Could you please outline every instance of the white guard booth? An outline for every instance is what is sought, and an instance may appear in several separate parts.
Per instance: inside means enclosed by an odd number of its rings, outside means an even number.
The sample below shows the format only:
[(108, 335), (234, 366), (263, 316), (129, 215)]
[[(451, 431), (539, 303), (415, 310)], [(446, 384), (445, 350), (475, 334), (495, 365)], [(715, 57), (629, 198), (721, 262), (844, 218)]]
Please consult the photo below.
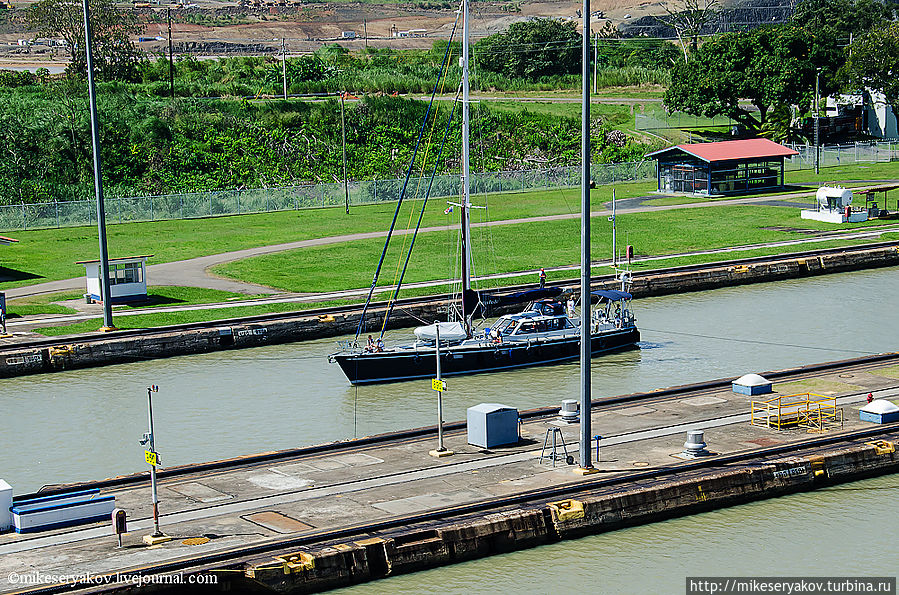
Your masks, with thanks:
[[(137, 256), (109, 259), (110, 293), (110, 303), (123, 303), (147, 300), (146, 260), (154, 255)], [(93, 302), (101, 302), (100, 275), (100, 267), (99, 260), (88, 260), (75, 263), (84, 265), (86, 270), (86, 298)]]
[(800, 214), (802, 219), (807, 219), (833, 223), (859, 222), (868, 220), (867, 210), (852, 210), (851, 205), (853, 195), (849, 188), (822, 186), (816, 191), (816, 208), (812, 210), (803, 209)]

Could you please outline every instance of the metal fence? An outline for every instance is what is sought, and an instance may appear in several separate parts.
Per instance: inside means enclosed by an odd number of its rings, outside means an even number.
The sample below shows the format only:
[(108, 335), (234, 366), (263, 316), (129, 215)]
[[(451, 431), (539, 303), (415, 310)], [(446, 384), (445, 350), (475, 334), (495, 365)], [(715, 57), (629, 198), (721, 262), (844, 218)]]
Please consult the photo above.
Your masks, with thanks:
[[(819, 155), (819, 167), (829, 167), (843, 165), (853, 165), (857, 163), (866, 163), (889, 162), (899, 159), (899, 141), (893, 140), (861, 142), (837, 145), (821, 145)], [(788, 158), (785, 163), (785, 169), (790, 170), (815, 169), (815, 145), (785, 144), (789, 147), (799, 152), (799, 155)]]
[[(275, 188), (230, 190), (155, 196), (127, 197), (107, 197), (105, 201), (106, 219), (109, 224), (132, 222), (197, 218), (241, 214), (343, 206), (346, 199), (343, 183), (322, 184)], [(96, 224), (96, 204), (92, 200), (0, 206), (0, 230), (20, 230), (90, 225)], [(481, 173), (472, 174), (472, 192), (477, 194), (574, 187), (580, 184), (580, 166), (545, 169)], [(402, 191), (403, 179), (353, 181), (349, 185), (349, 202), (351, 206), (396, 201)], [(613, 164), (597, 164), (592, 167), (592, 175), (597, 184), (655, 178), (655, 163), (642, 161)], [(459, 175), (443, 175), (434, 178), (430, 196), (437, 198), (459, 196), (462, 190)], [(410, 178), (406, 196), (412, 199), (425, 196), (429, 182), (428, 178)]]
[(727, 116), (706, 117), (693, 115), (682, 112), (676, 112), (668, 113), (663, 110), (657, 110), (649, 108), (644, 112), (635, 112), (635, 129), (644, 131), (672, 129), (685, 129), (724, 126), (732, 126), (738, 123)]

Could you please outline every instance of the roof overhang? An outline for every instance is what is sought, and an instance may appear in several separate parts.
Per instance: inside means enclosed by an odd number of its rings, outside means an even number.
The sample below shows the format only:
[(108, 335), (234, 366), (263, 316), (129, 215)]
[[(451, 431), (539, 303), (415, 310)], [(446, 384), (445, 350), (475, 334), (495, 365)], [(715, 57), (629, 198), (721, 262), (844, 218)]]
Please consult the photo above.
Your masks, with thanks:
[(671, 153), (682, 152), (709, 163), (738, 160), (745, 160), (769, 158), (778, 158), (799, 155), (798, 151), (783, 146), (767, 139), (752, 139), (703, 143), (684, 144), (674, 146), (647, 154), (646, 158), (656, 158)]
[[(144, 261), (149, 258), (155, 256), (151, 254), (149, 255), (143, 255), (126, 257), (108, 258), (108, 262), (136, 261)], [(76, 261), (75, 265), (76, 264), (80, 264), (84, 265), (89, 264), (100, 263), (99, 259), (94, 259), (92, 260)]]

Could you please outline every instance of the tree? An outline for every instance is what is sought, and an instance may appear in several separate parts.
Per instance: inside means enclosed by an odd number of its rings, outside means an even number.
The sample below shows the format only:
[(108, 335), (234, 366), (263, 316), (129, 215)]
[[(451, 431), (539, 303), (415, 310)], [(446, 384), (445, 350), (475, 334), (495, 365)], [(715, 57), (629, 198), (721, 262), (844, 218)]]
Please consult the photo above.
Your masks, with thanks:
[(894, 5), (876, 0), (803, 0), (796, 8), (791, 18), (792, 23), (813, 32), (821, 33), (839, 43), (845, 43), (849, 41), (850, 36), (857, 36), (867, 32), (892, 18), (894, 13)]
[[(708, 41), (691, 54), (689, 60), (674, 67), (671, 74), (672, 83), (665, 95), (665, 104), (670, 109), (709, 117), (724, 115), (755, 131), (767, 121), (772, 109), (782, 106), (796, 105), (807, 109), (814, 93), (816, 69), (820, 67), (823, 71), (821, 91), (825, 95), (833, 90), (833, 74), (842, 62), (840, 48), (816, 43), (812, 33), (793, 26), (765, 26), (746, 32), (726, 33)], [(744, 99), (755, 107), (755, 112), (740, 104)]]
[(564, 22), (554, 19), (539, 18), (531, 21), (512, 23), (506, 31), (485, 38), (475, 45), (475, 53), (479, 67), (485, 70), (512, 77), (535, 79), (543, 76), (559, 74), (574, 74), (581, 71), (581, 49), (582, 39), (573, 22)]
[(691, 41), (691, 47), (694, 52), (698, 47), (698, 37), (704, 28), (716, 19), (718, 10), (718, 0), (684, 0), (682, 9), (676, 10), (665, 6), (666, 16), (662, 17), (657, 17), (660, 21), (674, 29), (682, 48), (685, 62), (688, 58), (685, 40), (688, 37)]
[(899, 23), (893, 22), (882, 26), (854, 40), (850, 48), (844, 71), (850, 81), (859, 86), (868, 87), (883, 93), (894, 114), (899, 114)]
[[(96, 77), (101, 80), (116, 80), (135, 81), (139, 80), (138, 66), (144, 58), (129, 37), (141, 33), (143, 28), (138, 24), (136, 12), (117, 10), (113, 0), (90, 0), (93, 58)], [(38, 35), (48, 37), (62, 37), (70, 48), (72, 59), (68, 67), (68, 73), (86, 76), (87, 70), (84, 36), (84, 24), (82, 4), (68, 0), (42, 0), (27, 8), (26, 17), (29, 25), (38, 29)]]

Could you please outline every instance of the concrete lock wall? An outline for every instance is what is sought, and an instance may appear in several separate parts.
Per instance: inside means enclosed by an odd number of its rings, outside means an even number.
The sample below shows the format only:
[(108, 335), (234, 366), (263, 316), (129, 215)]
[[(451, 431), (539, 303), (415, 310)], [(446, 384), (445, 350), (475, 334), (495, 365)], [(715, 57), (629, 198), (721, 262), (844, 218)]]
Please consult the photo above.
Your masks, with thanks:
[[(205, 328), (151, 330), (138, 336), (91, 336), (72, 339), (70, 343), (38, 348), (25, 346), (0, 349), (0, 378), (133, 361), (137, 357), (142, 359), (168, 357), (219, 350), (307, 340), (351, 334), (356, 330), (361, 312), (323, 314), (313, 313), (255, 323), (239, 320), (210, 322)], [(700, 269), (690, 268), (686, 270), (670, 269), (660, 272), (635, 275), (630, 291), (636, 297), (646, 297), (861, 269), (899, 265), (899, 244), (809, 256), (775, 257), (747, 264), (710, 265)], [(446, 300), (438, 300), (427, 304), (394, 310), (388, 325), (390, 329), (417, 326), (420, 320), (435, 320), (446, 307)], [(610, 279), (593, 283), (594, 289), (615, 288), (618, 282)], [(383, 308), (373, 308), (366, 319), (375, 322), (383, 318)], [(512, 306), (495, 314), (516, 310), (520, 306)]]
[(519, 509), (476, 515), (454, 521), (441, 521), (426, 527), (413, 527), (353, 541), (313, 546), (287, 556), (264, 557), (246, 561), (242, 566), (243, 574), (231, 574), (234, 588), (248, 587), (245, 582), (280, 593), (307, 593), (539, 545), (552, 542), (779, 495), (810, 490), (817, 487), (899, 470), (899, 458), (893, 449), (878, 448), (869, 444), (852, 444), (817, 454), (786, 457), (772, 462), (759, 461), (728, 468), (699, 470), (621, 491), (619, 485), (608, 495), (587, 492), (572, 495), (570, 500), (524, 505)]

